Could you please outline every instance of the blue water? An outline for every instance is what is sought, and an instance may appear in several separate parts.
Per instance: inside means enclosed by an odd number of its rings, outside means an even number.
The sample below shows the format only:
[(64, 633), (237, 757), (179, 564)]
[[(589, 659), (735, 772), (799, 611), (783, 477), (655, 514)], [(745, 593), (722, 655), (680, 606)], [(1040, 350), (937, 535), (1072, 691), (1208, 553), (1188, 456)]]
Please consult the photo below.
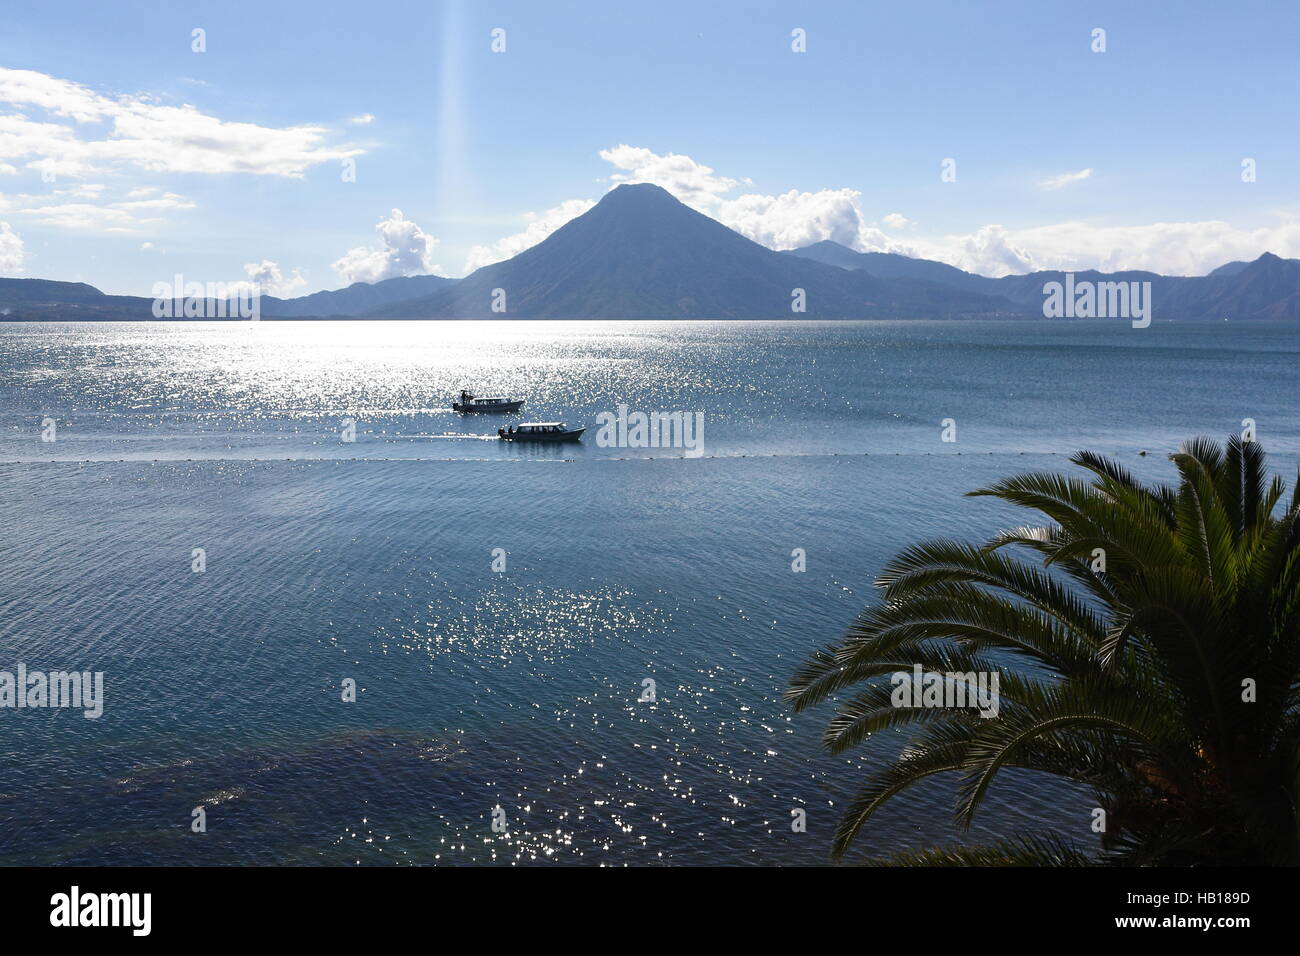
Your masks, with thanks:
[[(1191, 434), (1225, 435), (1252, 417), (1276, 469), (1292, 479), (1300, 453), (1300, 338), (1294, 325), (1080, 323), (257, 323), (233, 324), (0, 324), (0, 668), (103, 670), (107, 696), (100, 720), (61, 710), (0, 710), (0, 864), (362, 863), (780, 864), (826, 862), (831, 827), (855, 784), (900, 742), (882, 734), (850, 758), (828, 758), (818, 746), (827, 711), (793, 717), (779, 697), (808, 651), (835, 640), (868, 600), (875, 571), (900, 547), (931, 535), (981, 539), (1023, 515), (962, 493), (1019, 470), (1068, 469), (1067, 454), (1084, 447), (1114, 454), (1147, 479), (1171, 477), (1165, 455)], [(1037, 828), (1087, 840), (1090, 796), (1039, 776), (1008, 776), (971, 832), (951, 828), (952, 789), (942, 783), (905, 794), (863, 833), (859, 854)], [(594, 417), (622, 401), (635, 409), (704, 411), (704, 452), (599, 447)], [(519, 446), (494, 440), (496, 425), (533, 418), (593, 426), (580, 446)], [(449, 399), (464, 386), (528, 397), (524, 416), (486, 419), (452, 414)], [(791, 809), (807, 810), (808, 832), (790, 832)], [(191, 833), (191, 810), (204, 806), (208, 832)], [(340, 701), (342, 679), (357, 681), (358, 702)], [(806, 549), (807, 573), (791, 572), (792, 549)], [(957, 442), (941, 442), (942, 419), (955, 419)], [(191, 572), (192, 548), (207, 552), (206, 572)], [(656, 703), (638, 702), (646, 678), (656, 681)], [(491, 830), (494, 807), (506, 812), (507, 833)], [(43, 419), (56, 422), (56, 442), (41, 441)], [(494, 548), (507, 552), (505, 572), (492, 571)], [(346, 420), (356, 421), (356, 442), (340, 440)]]

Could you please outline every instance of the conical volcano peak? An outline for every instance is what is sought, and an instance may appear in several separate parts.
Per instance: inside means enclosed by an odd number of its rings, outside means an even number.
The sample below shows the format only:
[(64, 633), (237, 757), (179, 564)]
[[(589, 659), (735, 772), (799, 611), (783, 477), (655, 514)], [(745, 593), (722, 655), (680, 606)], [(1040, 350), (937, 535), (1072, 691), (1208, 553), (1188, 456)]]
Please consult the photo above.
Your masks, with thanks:
[[(693, 317), (758, 319), (870, 317), (899, 314), (928, 317), (956, 313), (992, 314), (1009, 309), (1010, 303), (937, 285), (907, 284), (889, 288), (871, 275), (773, 251), (681, 201), (669, 191), (652, 183), (623, 183), (608, 191), (594, 206), (511, 259), (486, 266), (458, 282), (453, 289), (407, 305), (408, 315), (466, 318), (572, 318), (605, 317), (667, 319)], [(507, 295), (505, 313), (491, 304)]]
[(608, 192), (599, 202), (599, 206), (639, 206), (648, 208), (654, 205), (673, 206), (681, 206), (680, 201), (664, 188), (652, 183), (623, 183)]

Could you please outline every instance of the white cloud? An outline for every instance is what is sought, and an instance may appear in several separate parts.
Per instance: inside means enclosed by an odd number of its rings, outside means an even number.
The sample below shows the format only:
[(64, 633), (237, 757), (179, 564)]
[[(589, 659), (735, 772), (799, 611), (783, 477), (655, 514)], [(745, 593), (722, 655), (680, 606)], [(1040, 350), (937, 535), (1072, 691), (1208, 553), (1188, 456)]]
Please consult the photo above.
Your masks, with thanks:
[(270, 260), (264, 260), (259, 263), (246, 263), (243, 268), (249, 280), (244, 285), (258, 288), (264, 294), (280, 297), (287, 297), (293, 295), (306, 285), (306, 279), (295, 269), (289, 277), (284, 277), (278, 264)]
[(1222, 221), (1206, 221), (1107, 226), (1075, 221), (1018, 229), (989, 224), (972, 233), (913, 239), (905, 254), (945, 262), (971, 272), (995, 277), (1051, 269), (1070, 271), (1093, 269), (1105, 272), (1141, 270), (1170, 275), (1203, 275), (1230, 260), (1253, 260), (1266, 251), (1287, 258), (1300, 258), (1300, 217), (1278, 211), (1275, 224), (1247, 230)]
[(596, 205), (592, 200), (574, 200), (566, 201), (540, 215), (529, 213), (525, 218), (530, 220), (524, 231), (503, 238), (488, 246), (474, 246), (464, 264), (464, 272), (467, 274), (481, 267), (510, 258), (540, 242), (557, 229)]
[(717, 201), (722, 195), (738, 185), (737, 180), (715, 176), (713, 169), (698, 163), (689, 157), (677, 154), (658, 155), (646, 148), (622, 144), (612, 148), (599, 151), (599, 156), (625, 172), (613, 174), (609, 179), (616, 184), (631, 183), (651, 183), (661, 186), (686, 204), (702, 209)]
[(882, 217), (882, 221), (888, 226), (895, 229), (902, 229), (912, 224), (912, 222), (900, 213), (889, 213)]
[(332, 268), (348, 283), (362, 281), (371, 283), (399, 276), (426, 274), (441, 274), (442, 268), (433, 262), (433, 251), (439, 240), (427, 234), (413, 221), (405, 219), (400, 210), (393, 208), (391, 218), (379, 222), (376, 226), (383, 243), (379, 248), (360, 246), (348, 250), (342, 257), (332, 264)]
[(21, 238), (12, 228), (8, 222), (0, 222), (0, 273), (7, 274), (21, 272), (25, 259), (25, 251), (24, 244)]
[[(58, 123), (35, 121), (20, 113), (0, 116), (0, 160), (28, 160), (28, 166), (36, 171), (73, 176), (83, 169), (82, 161), (71, 157), (82, 148), (72, 127)], [(0, 93), (0, 101), (4, 101), (4, 96)]]
[[(243, 267), (246, 278), (228, 282), (213, 282), (211, 295), (227, 298), (244, 295), (264, 295), (282, 297), (289, 297), (299, 292), (306, 284), (306, 280), (296, 268), (287, 278), (283, 273), (279, 264), (271, 260), (265, 259), (260, 262), (245, 263)], [(145, 242), (141, 248), (152, 248), (152, 243)]]
[(79, 123), (95, 122), (103, 118), (105, 98), (78, 84), (35, 71), (0, 68), (0, 100), (13, 104), (35, 106), (55, 115), (70, 118)]
[(350, 118), (349, 122), (355, 125), (367, 125), (371, 123), (375, 120), (375, 115), (368, 113), (366, 113)]
[(792, 190), (779, 196), (748, 194), (735, 199), (719, 201), (709, 213), (719, 221), (750, 239), (777, 250), (794, 249), (827, 239), (849, 246), (860, 245), (864, 224), (858, 204), (860, 194), (852, 188), (811, 193)]
[[(143, 225), (163, 221), (160, 213), (194, 208), (195, 204), (184, 196), (169, 192), (147, 198), (92, 202), (102, 198), (105, 186), (92, 184), (55, 189), (46, 194), (0, 195), (0, 211), (46, 225), (75, 230), (115, 232), (129, 232)], [(132, 190), (127, 197), (140, 194), (138, 190)]]
[(61, 203), (27, 208), (18, 211), (35, 222), (66, 229), (81, 231), (129, 232), (134, 223), (130, 214), (124, 210), (108, 206), (102, 206), (86, 203)]
[(152, 171), (187, 173), (244, 173), (300, 178), (312, 166), (361, 154), (359, 147), (326, 145), (327, 128), (311, 125), (278, 128), (223, 120), (189, 105), (167, 106), (146, 95), (102, 95), (76, 83), (34, 71), (0, 68), (0, 102), (12, 107), (43, 110), (47, 119), (35, 120), (23, 113), (0, 117), (0, 160), (23, 160), (29, 169), (76, 177), (124, 165)]
[(1058, 189), (1090, 178), (1093, 172), (1093, 168), (1087, 168), (1074, 172), (1067, 172), (1042, 180), (1038, 184), (1041, 188), (1050, 189)]
[(1145, 270), (1172, 275), (1202, 275), (1231, 260), (1253, 260), (1267, 250), (1285, 258), (1300, 258), (1300, 216), (1278, 212), (1275, 223), (1255, 229), (1243, 229), (1222, 221), (1181, 222), (1118, 226), (1101, 226), (1079, 221), (1012, 230), (990, 225), (972, 236), (949, 236), (931, 243), (918, 243), (919, 254), (987, 275), (1001, 275), (1047, 269), (1075, 270), (1096, 269), (1103, 271)]
[(905, 254), (947, 263), (969, 272), (995, 277), (1004, 275), (1034, 271), (1036, 261), (1033, 255), (1020, 246), (1015, 238), (1002, 225), (988, 225), (969, 235), (947, 236), (937, 240), (917, 239)]

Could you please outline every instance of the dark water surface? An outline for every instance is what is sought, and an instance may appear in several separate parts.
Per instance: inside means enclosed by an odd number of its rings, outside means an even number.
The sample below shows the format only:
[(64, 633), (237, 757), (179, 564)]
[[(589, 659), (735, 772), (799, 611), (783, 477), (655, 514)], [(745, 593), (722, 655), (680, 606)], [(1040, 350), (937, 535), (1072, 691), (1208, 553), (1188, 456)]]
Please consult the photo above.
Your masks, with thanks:
[[(1089, 323), (261, 323), (229, 324), (0, 324), (0, 668), (103, 670), (106, 702), (98, 721), (73, 710), (0, 710), (0, 863), (824, 863), (832, 826), (855, 782), (900, 741), (882, 734), (852, 758), (829, 758), (818, 749), (825, 713), (791, 716), (779, 695), (805, 653), (835, 639), (872, 594), (872, 576), (900, 546), (935, 535), (980, 539), (1022, 516), (962, 493), (1019, 470), (1068, 469), (1067, 454), (1084, 447), (1114, 454), (1145, 478), (1171, 479), (1166, 453), (1191, 434), (1226, 435), (1248, 417), (1288, 481), (1300, 456), (1300, 338), (1294, 325)], [(963, 836), (950, 827), (951, 791), (942, 784), (908, 793), (863, 834), (862, 852), (1041, 827), (1086, 839), (1090, 798), (1029, 774), (997, 787), (980, 824)], [(594, 416), (623, 402), (635, 409), (704, 411), (704, 452), (598, 447)], [(592, 426), (582, 445), (538, 449), (495, 441), (496, 425), (536, 418)], [(460, 417), (449, 408), (461, 386), (527, 397), (525, 417)], [(807, 810), (808, 833), (791, 833), (791, 809)], [(191, 810), (206, 807), (207, 833), (191, 833)], [(792, 549), (806, 549), (807, 573), (791, 573)], [(342, 679), (357, 681), (358, 702), (340, 701)], [(510, 824), (503, 836), (489, 826), (498, 804)], [(957, 442), (941, 442), (942, 419), (956, 420)], [(192, 548), (206, 550), (206, 572), (191, 572)], [(646, 678), (655, 680), (656, 703), (638, 702)], [(43, 419), (55, 421), (57, 441), (41, 442)], [(505, 573), (492, 572), (494, 548), (507, 552)], [(356, 443), (339, 440), (347, 419), (356, 420)]]

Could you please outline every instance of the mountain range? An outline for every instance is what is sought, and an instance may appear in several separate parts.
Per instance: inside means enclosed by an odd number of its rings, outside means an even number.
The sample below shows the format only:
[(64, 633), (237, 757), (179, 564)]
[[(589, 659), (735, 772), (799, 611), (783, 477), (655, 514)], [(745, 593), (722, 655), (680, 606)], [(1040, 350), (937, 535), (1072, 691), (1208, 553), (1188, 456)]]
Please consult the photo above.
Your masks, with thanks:
[[(1044, 284), (1064, 281), (1064, 271), (1046, 271), (991, 279), (941, 263), (892, 253), (858, 252), (828, 240), (787, 252), (772, 251), (685, 205), (655, 184), (617, 186), (592, 208), (515, 257), (477, 270), (461, 280), (432, 276), (401, 277), (288, 299), (262, 296), (261, 315), (266, 318), (539, 319), (801, 319), (1043, 317)], [(1265, 253), (1252, 262), (1230, 262), (1200, 277), (1165, 276), (1149, 272), (1074, 272), (1074, 282), (1150, 282), (1156, 318), (1300, 319), (1300, 261)], [(88, 284), (36, 279), (0, 279), (0, 318), (11, 320), (153, 320), (152, 298), (106, 295)]]

